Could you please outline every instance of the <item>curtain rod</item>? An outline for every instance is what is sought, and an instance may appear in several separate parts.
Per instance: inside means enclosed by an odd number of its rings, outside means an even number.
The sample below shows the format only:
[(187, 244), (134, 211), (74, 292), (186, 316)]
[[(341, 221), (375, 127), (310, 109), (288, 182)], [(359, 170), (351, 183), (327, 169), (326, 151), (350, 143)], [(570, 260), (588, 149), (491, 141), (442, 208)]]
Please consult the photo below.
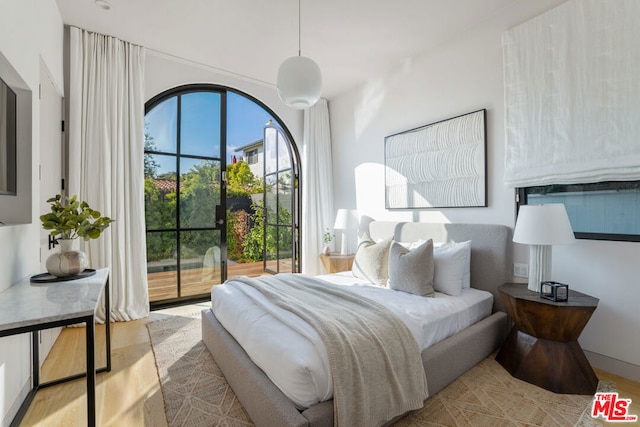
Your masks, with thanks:
[(200, 67), (219, 72), (235, 77), (254, 82), (276, 88), (276, 84), (274, 83), (262, 80), (243, 74), (235, 72), (222, 68), (214, 66), (187, 58), (176, 55), (151, 48), (146, 47), (145, 49), (151, 52), (170, 58), (175, 59), (192, 64), (196, 65)]
[(122, 41), (142, 47), (146, 50), (169, 58), (176, 59), (208, 69), (223, 73), (234, 77), (239, 78), (271, 87), (276, 87), (275, 83), (262, 80), (246, 75), (221, 68), (176, 55), (144, 46), (140, 44), (127, 41), (115, 36), (99, 33), (95, 31), (89, 30), (73, 25), (66, 24), (65, 27), (69, 28), (74, 27), (79, 29), (85, 31), (97, 34), (101, 34), (108, 37), (112, 37)]

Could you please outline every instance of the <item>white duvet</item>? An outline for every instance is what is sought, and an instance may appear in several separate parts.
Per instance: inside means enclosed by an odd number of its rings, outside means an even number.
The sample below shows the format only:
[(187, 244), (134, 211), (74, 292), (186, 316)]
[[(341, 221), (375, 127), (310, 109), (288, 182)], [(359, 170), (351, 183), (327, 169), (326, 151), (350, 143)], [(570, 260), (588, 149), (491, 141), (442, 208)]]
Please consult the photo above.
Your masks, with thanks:
[[(224, 284), (212, 287), (212, 309), (216, 317), (225, 328), (245, 350), (250, 357), (299, 409), (304, 409), (332, 397), (333, 388), (326, 350), (320, 338), (313, 328), (297, 316), (268, 302), (260, 292), (251, 287), (231, 279)], [(318, 276), (318, 278), (342, 285), (349, 286), (358, 294), (384, 305), (404, 322), (416, 340), (420, 348), (424, 349), (452, 335), (490, 315), (494, 297), (488, 292), (475, 289), (464, 289), (461, 296), (450, 296), (436, 292), (433, 298), (422, 297), (373, 285), (354, 277), (349, 273)]]

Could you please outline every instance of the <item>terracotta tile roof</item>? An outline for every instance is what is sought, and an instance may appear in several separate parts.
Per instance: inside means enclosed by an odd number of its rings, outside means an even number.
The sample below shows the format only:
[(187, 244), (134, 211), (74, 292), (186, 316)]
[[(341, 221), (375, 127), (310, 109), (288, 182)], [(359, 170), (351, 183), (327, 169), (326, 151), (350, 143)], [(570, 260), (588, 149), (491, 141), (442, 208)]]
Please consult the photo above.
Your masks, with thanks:
[(164, 193), (168, 193), (175, 192), (176, 190), (176, 181), (172, 179), (160, 178), (154, 179), (154, 181), (155, 187), (159, 190)]

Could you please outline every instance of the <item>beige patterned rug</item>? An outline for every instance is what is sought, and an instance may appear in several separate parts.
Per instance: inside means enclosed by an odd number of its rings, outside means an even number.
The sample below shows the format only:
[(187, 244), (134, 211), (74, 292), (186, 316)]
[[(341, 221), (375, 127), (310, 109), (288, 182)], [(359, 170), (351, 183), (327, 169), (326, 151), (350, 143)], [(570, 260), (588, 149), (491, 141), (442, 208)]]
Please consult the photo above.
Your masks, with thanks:
[[(440, 392), (428, 399), (422, 409), (412, 412), (397, 423), (398, 427), (417, 426), (584, 426), (599, 425), (589, 415), (592, 400), (592, 396), (564, 395), (552, 393), (512, 377), (490, 356)], [(167, 418), (169, 426), (199, 427), (204, 426), (249, 426), (253, 425), (201, 339), (200, 313), (194, 313), (193, 317), (176, 316), (147, 324), (161, 382)], [(602, 392), (615, 390), (615, 385), (601, 382), (599, 388)]]

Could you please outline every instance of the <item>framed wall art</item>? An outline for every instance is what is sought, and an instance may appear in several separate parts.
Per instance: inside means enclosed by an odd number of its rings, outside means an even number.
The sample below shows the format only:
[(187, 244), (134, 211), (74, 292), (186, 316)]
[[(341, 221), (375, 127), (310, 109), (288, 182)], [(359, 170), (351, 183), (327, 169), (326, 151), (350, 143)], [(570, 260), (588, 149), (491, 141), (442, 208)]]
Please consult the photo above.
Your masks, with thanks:
[(385, 203), (387, 209), (413, 209), (463, 207), (487, 207), (486, 178), (486, 110), (483, 109), (385, 137), (384, 149), (385, 173)]

